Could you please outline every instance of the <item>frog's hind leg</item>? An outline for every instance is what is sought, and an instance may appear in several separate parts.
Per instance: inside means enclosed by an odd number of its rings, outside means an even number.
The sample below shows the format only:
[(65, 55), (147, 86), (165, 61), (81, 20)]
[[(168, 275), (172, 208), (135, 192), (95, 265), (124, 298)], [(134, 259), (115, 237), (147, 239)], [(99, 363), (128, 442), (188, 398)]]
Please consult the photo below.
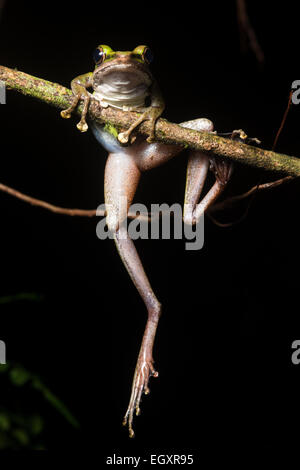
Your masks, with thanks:
[(142, 264), (133, 242), (129, 237), (126, 227), (122, 223), (127, 216), (128, 210), (135, 193), (140, 177), (140, 171), (135, 162), (134, 158), (123, 152), (121, 153), (111, 153), (108, 158), (105, 170), (105, 199), (107, 215), (107, 223), (109, 230), (113, 232), (114, 238), (118, 251), (125, 266), (131, 278), (142, 298), (148, 311), (148, 317), (136, 366), (133, 380), (130, 400), (129, 405), (124, 418), (123, 425), (128, 424), (130, 438), (134, 436), (133, 425), (132, 427), (134, 413), (139, 414), (141, 397), (143, 393), (149, 393), (148, 382), (151, 376), (157, 377), (158, 373), (154, 370), (152, 352), (157, 327), (161, 311), (161, 306), (152, 290), (151, 286), (143, 268)]
[[(199, 222), (200, 218), (205, 212), (216, 200), (224, 190), (231, 176), (233, 167), (231, 162), (210, 156), (201, 151), (193, 150), (190, 154), (187, 167), (186, 186), (184, 204), (184, 211), (183, 218), (185, 223), (191, 225)], [(197, 119), (193, 121), (188, 121), (180, 124), (181, 126), (196, 130), (200, 130), (210, 132), (214, 131), (212, 122), (207, 119)], [(199, 203), (199, 201), (207, 175), (209, 168), (215, 173), (216, 181)]]

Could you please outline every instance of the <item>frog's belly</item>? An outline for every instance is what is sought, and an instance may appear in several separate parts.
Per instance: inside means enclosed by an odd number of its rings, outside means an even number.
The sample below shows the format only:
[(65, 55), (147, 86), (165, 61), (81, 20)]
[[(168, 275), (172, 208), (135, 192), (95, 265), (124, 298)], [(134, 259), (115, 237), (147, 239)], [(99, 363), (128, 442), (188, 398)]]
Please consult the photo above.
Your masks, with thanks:
[(126, 147), (121, 144), (116, 137), (115, 137), (109, 132), (105, 130), (105, 126), (96, 122), (94, 119), (89, 122), (89, 126), (97, 140), (101, 145), (101, 146), (105, 148), (108, 153), (130, 153), (130, 147)]
[(143, 107), (145, 104), (145, 100), (149, 93), (148, 87), (144, 85), (140, 85), (133, 89), (126, 89), (126, 83), (121, 83), (114, 86), (109, 84), (105, 84), (99, 85), (93, 93), (93, 97), (98, 100), (99, 100), (102, 106), (109, 105), (120, 109), (127, 108), (132, 108)]

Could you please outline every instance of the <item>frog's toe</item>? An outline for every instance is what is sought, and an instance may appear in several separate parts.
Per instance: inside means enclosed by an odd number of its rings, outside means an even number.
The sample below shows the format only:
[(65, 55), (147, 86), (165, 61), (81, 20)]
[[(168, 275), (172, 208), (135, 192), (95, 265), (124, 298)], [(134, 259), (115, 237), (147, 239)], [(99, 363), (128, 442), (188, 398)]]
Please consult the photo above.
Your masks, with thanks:
[(141, 414), (140, 406), (141, 400), (143, 392), (147, 396), (150, 392), (148, 384), (150, 377), (152, 376), (156, 378), (159, 374), (154, 368), (152, 359), (144, 359), (143, 353), (142, 355), (140, 355), (137, 363), (132, 387), (132, 391), (128, 408), (124, 417), (123, 422), (123, 426), (128, 426), (129, 433), (129, 437), (133, 438), (135, 434), (133, 428), (133, 423), (134, 411), (137, 417)]
[(100, 100), (100, 104), (102, 108), (108, 108), (109, 104), (103, 100)]
[(64, 109), (66, 110), (62, 110), (60, 114), (62, 118), (67, 119), (69, 119), (71, 116), (71, 114), (68, 109)]
[(153, 143), (155, 140), (155, 135), (153, 134), (154, 135), (149, 135), (149, 137), (145, 140), (149, 143)]
[(124, 132), (122, 132), (118, 134), (118, 139), (121, 143), (126, 144), (124, 143), (128, 143), (129, 137), (130, 134), (126, 131)]
[(88, 130), (88, 126), (86, 122), (84, 122), (80, 121), (77, 125), (77, 128), (82, 132), (86, 132)]
[(155, 141), (155, 124), (154, 122), (152, 126), (151, 124), (151, 128), (149, 134), (149, 135), (146, 140), (148, 141), (146, 142), (153, 143), (151, 142)]

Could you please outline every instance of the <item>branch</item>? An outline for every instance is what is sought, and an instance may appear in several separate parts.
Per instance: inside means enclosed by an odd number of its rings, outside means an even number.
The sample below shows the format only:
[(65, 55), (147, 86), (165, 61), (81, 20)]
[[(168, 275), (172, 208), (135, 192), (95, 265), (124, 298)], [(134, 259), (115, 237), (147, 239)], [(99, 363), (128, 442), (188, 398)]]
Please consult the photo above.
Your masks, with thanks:
[[(201, 131), (196, 131), (181, 127), (164, 119), (158, 119), (156, 127), (156, 140), (165, 143), (177, 144), (206, 152), (209, 155), (215, 155), (260, 169), (295, 177), (300, 175), (300, 159), (271, 151), (265, 150), (235, 141), (226, 139), (216, 135)], [(23, 94), (37, 99), (60, 109), (64, 109), (71, 105), (72, 97), (72, 91), (62, 86), (15, 70), (0, 66), (0, 80), (5, 82), (7, 89), (13, 89)], [(124, 112), (113, 107), (102, 108), (96, 100), (92, 99), (89, 110), (89, 117), (107, 125), (107, 129), (112, 132), (117, 132), (129, 128), (139, 115), (135, 112)], [(148, 135), (150, 130), (150, 124), (146, 121), (139, 126), (139, 133)], [(76, 109), (77, 115), (82, 112), (82, 104)]]

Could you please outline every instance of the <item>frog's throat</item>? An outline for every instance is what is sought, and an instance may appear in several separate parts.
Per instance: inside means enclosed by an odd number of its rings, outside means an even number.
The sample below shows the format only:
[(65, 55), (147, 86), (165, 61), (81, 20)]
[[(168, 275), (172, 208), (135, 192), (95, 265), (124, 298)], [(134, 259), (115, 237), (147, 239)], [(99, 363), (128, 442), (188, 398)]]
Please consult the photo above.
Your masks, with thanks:
[(93, 94), (93, 98), (99, 101), (101, 105), (105, 107), (108, 105), (120, 109), (128, 110), (132, 109), (143, 108), (145, 105), (145, 100), (149, 93), (145, 89), (140, 93), (136, 93), (136, 91), (127, 94), (120, 92), (114, 92), (106, 93), (97, 89)]

